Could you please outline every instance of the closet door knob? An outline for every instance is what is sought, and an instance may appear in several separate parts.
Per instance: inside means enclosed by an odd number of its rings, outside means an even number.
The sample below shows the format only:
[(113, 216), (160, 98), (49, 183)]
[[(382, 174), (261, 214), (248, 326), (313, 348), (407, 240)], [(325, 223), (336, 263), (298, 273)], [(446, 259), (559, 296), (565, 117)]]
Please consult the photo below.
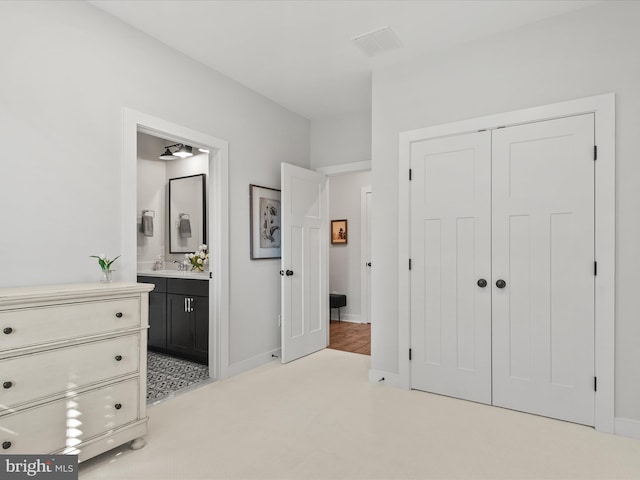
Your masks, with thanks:
[(501, 289), (505, 288), (506, 286), (506, 282), (504, 280), (500, 279), (496, 282), (496, 286)]
[(477, 285), (481, 288), (485, 288), (487, 286), (487, 282), (486, 280), (481, 278), (477, 281)]
[(372, 263), (371, 262), (367, 262), (366, 265), (367, 267), (371, 267), (372, 265)]
[(118, 312), (114, 315), (118, 318), (122, 318), (123, 317), (123, 313), (122, 312)]
[(6, 450), (10, 448), (12, 445), (13, 444), (9, 441), (4, 441), (2, 444), (2, 448)]
[(13, 385), (14, 384), (10, 381), (7, 381), (3, 383), (3, 388), (6, 389), (10, 389)]
[(115, 358), (115, 360), (119, 362), (120, 361), (121, 361), (123, 357), (120, 355), (116, 355)]
[(295, 273), (291, 270), (286, 270), (286, 276), (291, 276)]
[(279, 274), (281, 275), (279, 276), (284, 276), (285, 274), (284, 270), (280, 270)]
[(119, 403), (116, 403), (114, 406), (114, 407), (116, 410), (120, 410), (122, 407), (123, 406)]
[(11, 334), (13, 331), (14, 330), (10, 327), (7, 327), (3, 329), (3, 333), (7, 335)]

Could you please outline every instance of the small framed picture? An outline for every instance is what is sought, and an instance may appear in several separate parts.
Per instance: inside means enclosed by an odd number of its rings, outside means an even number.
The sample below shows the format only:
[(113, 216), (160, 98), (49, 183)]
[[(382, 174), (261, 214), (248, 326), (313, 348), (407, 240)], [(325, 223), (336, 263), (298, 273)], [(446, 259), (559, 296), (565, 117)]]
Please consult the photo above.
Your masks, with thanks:
[(348, 244), (348, 236), (347, 219), (342, 219), (340, 220), (331, 220), (331, 244)]
[(276, 189), (254, 185), (250, 185), (250, 257), (252, 260), (261, 259), (281, 258), (281, 191)]

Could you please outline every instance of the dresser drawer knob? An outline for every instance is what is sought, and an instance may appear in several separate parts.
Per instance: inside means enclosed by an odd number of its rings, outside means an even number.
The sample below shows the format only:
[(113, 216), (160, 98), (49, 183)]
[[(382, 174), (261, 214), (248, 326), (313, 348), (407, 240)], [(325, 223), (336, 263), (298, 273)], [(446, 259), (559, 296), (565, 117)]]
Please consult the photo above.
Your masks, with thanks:
[(14, 384), (10, 381), (7, 381), (3, 383), (3, 387), (4, 389), (8, 389), (12, 387), (13, 385)]
[(10, 448), (12, 444), (10, 441), (4, 441), (2, 444), (2, 448), (6, 450)]
[(122, 318), (123, 317), (123, 313), (122, 312), (118, 312), (114, 315), (118, 318)]
[(11, 327), (7, 327), (3, 329), (3, 333), (7, 335), (11, 334), (12, 332), (13, 334), (13, 329)]
[(116, 403), (114, 406), (116, 410), (120, 410), (122, 407), (123, 406), (119, 403)]
[(116, 355), (115, 358), (115, 360), (119, 362), (120, 361), (121, 361), (123, 357), (120, 355)]

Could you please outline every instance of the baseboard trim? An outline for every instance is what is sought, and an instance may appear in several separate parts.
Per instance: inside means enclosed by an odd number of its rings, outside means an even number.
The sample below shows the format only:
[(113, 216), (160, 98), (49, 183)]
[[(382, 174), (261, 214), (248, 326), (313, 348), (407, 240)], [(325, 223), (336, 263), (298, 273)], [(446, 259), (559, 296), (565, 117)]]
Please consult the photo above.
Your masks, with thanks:
[(279, 348), (253, 357), (233, 364), (229, 366), (229, 377), (231, 377), (258, 367), (279, 359), (282, 351)]
[[(356, 314), (341, 314), (340, 317), (340, 321), (342, 321), (354, 323), (367, 323), (361, 321), (361, 316)], [(338, 321), (338, 320), (337, 316), (336, 318), (331, 318), (332, 321)]]
[(638, 439), (640, 439), (640, 421), (636, 420), (629, 419), (616, 417), (614, 421), (615, 425), (614, 430), (616, 435), (628, 437)]

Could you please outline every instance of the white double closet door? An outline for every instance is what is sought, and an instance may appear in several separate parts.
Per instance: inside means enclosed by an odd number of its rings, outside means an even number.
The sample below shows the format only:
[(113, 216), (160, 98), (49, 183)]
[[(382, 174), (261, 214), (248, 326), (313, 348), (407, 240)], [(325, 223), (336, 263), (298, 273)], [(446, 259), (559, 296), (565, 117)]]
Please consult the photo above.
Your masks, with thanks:
[(412, 350), (411, 377), (412, 388), (543, 415), (594, 426), (594, 136), (594, 115), (587, 114), (571, 117), (416, 142), (411, 149), (411, 346)]

